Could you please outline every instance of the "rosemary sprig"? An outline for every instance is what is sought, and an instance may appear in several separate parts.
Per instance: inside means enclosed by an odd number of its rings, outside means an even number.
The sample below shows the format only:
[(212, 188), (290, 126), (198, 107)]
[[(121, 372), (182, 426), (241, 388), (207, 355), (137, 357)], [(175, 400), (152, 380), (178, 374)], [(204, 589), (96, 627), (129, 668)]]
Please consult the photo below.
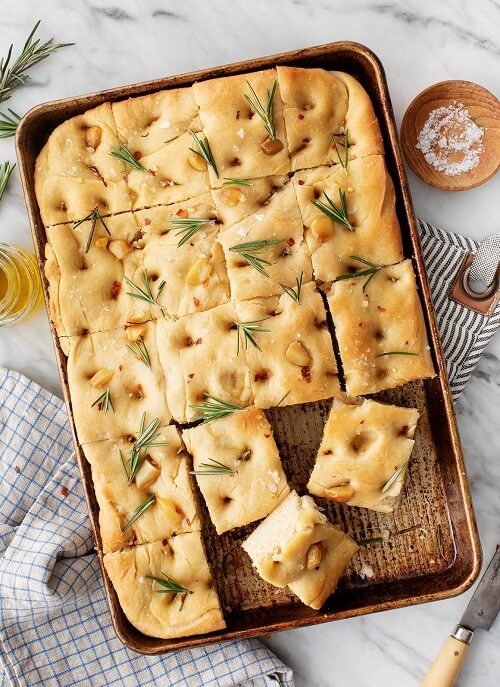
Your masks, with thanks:
[(395, 532), (391, 532), (388, 530), (383, 530), (381, 536), (359, 540), (356, 542), (358, 546), (362, 546), (371, 544), (376, 543), (384, 543), (395, 537), (403, 535), (413, 531), (421, 527), (421, 523), (403, 529)]
[(301, 290), (302, 286), (303, 278), (303, 271), (302, 271), (299, 278), (296, 278), (296, 287), (290, 287), (279, 282), (279, 284), (283, 289), (292, 299), (298, 303), (300, 303)]
[(91, 404), (91, 408), (97, 405), (101, 406), (98, 408), (106, 415), (111, 407), (114, 413), (114, 407), (112, 401), (110, 393), (110, 389), (108, 388)]
[(192, 217), (188, 218), (174, 217), (167, 221), (174, 227), (178, 229), (176, 236), (182, 235), (182, 237), (178, 243), (178, 247), (180, 247), (190, 240), (205, 224), (215, 224), (213, 219)]
[(59, 44), (55, 44), (53, 38), (41, 44), (39, 39), (32, 40), (40, 24), (39, 20), (35, 25), (28, 37), (19, 56), (14, 61), (10, 67), (9, 66), (12, 57), (13, 45), (11, 45), (5, 59), (0, 58), (0, 102), (4, 102), (10, 98), (15, 90), (29, 81), (29, 77), (26, 72), (51, 54), (61, 48), (73, 45), (73, 43)]
[[(348, 159), (349, 137), (348, 139), (349, 134), (348, 129), (342, 133), (335, 133), (331, 134), (332, 142), (335, 148), (338, 158), (339, 162), (344, 170), (347, 171), (348, 165)], [(338, 147), (340, 144), (344, 149), (344, 154), (342, 157)]]
[(345, 192), (339, 187), (339, 196), (340, 204), (338, 205), (327, 195), (326, 191), (322, 191), (327, 201), (327, 204), (320, 200), (315, 200), (311, 201), (316, 207), (334, 221), (352, 231), (355, 230), (354, 229), (348, 218)]
[(171, 594), (190, 594), (194, 592), (186, 588), (179, 583), (162, 572), (163, 578), (156, 577), (147, 575), (146, 578), (152, 580), (163, 588), (155, 590), (156, 593)]
[(141, 275), (141, 279), (143, 283), (142, 287), (136, 284), (129, 277), (124, 276), (125, 281), (132, 290), (131, 292), (127, 292), (127, 295), (146, 302), (152, 305), (157, 305), (164, 316), (164, 312), (158, 302), (166, 283), (163, 279), (158, 286), (156, 297), (153, 296), (149, 277), (146, 270), (142, 270)]
[(388, 352), (380, 353), (374, 356), (376, 358), (392, 355), (418, 356), (420, 354), (419, 353), (404, 351), (390, 351)]
[(16, 165), (9, 162), (5, 162), (0, 165), (0, 202), (2, 199), (6, 188), (11, 174)]
[(96, 225), (98, 221), (100, 222), (109, 236), (111, 236), (110, 232), (102, 216), (99, 211), (97, 204), (92, 211), (88, 215), (81, 219), (77, 221), (73, 222), (73, 229), (77, 228), (85, 222), (90, 221), (91, 225), (90, 231), (88, 236), (85, 249), (85, 253), (88, 253), (91, 245), (95, 230)]
[(250, 95), (245, 94), (245, 98), (257, 115), (261, 118), (270, 137), (273, 141), (276, 137), (276, 125), (273, 106), (277, 83), (275, 80), (270, 91), (268, 89), (265, 107), (261, 102), (251, 84), (247, 81), (248, 86), (252, 94)]
[(263, 254), (269, 253), (271, 246), (284, 242), (286, 239), (280, 238), (281, 239), (259, 240), (238, 244), (230, 248), (229, 250), (238, 254), (252, 267), (263, 276), (268, 277), (268, 275), (264, 267), (273, 264), (262, 257)]
[(151, 370), (151, 361), (143, 336), (140, 336), (138, 340), (130, 344), (127, 344), (127, 347), (134, 355), (137, 358), (147, 367)]
[(387, 481), (382, 488), (382, 494), (386, 493), (397, 480), (408, 464), (408, 461), (404, 461), (395, 471)]
[(200, 468), (204, 468), (201, 470), (196, 470), (190, 471), (190, 474), (195, 475), (214, 475), (231, 474), (235, 474), (239, 471), (233, 469), (218, 461), (214, 459), (211, 459), (207, 462), (200, 463)]
[(122, 532), (126, 531), (131, 525), (135, 523), (140, 516), (152, 505), (154, 504), (156, 499), (155, 495), (151, 495), (134, 510), (132, 516), (122, 529)]
[(341, 274), (334, 279), (334, 282), (367, 276), (368, 277), (363, 284), (362, 290), (364, 293), (368, 285), (375, 275), (384, 265), (377, 265), (365, 259), (358, 256), (349, 256), (351, 260), (355, 260), (367, 266), (366, 268), (350, 273)]
[(276, 405), (276, 407), (279, 407), (281, 404), (288, 396), (291, 392), (291, 390), (288, 390), (279, 401)]
[(204, 140), (197, 136), (198, 135), (189, 128), (189, 133), (190, 133), (198, 149), (190, 148), (192, 152), (204, 159), (207, 165), (211, 166), (217, 178), (220, 177), (219, 176), (216, 164), (212, 154), (209, 142), (206, 136)]
[(112, 149), (109, 154), (115, 158), (121, 161), (126, 165), (133, 169), (139, 170), (145, 172), (149, 172), (140, 161), (136, 159), (129, 149), (125, 145), (122, 141), (119, 141), (118, 144), (119, 145), (118, 149)]
[(224, 178), (223, 183), (223, 187), (231, 185), (249, 186), (253, 186), (255, 184), (249, 180), (237, 178)]
[(7, 138), (15, 135), (16, 130), (21, 118), (17, 113), (12, 110), (13, 109), (8, 108), (8, 112), (11, 114), (4, 113), (0, 113), (0, 139)]
[(198, 417), (194, 419), (202, 419), (204, 425), (205, 424), (223, 418), (235, 412), (245, 410), (242, 407), (222, 400), (216, 397), (206, 394), (205, 396), (207, 400), (202, 403), (189, 406), (198, 413)]
[(235, 322), (237, 329), (237, 355), (239, 355), (240, 347), (240, 333), (242, 334), (246, 351), (248, 347), (248, 343), (250, 343), (261, 352), (261, 349), (255, 338), (255, 333), (269, 332), (272, 330), (259, 326), (261, 323), (270, 318), (264, 318), (260, 320), (244, 322)]
[(146, 413), (143, 413), (137, 438), (130, 451), (129, 464), (128, 471), (122, 460), (128, 479), (128, 483), (131, 484), (144, 462), (148, 449), (155, 447), (162, 447), (167, 445), (167, 442), (162, 442), (156, 441), (159, 435), (158, 429), (160, 425), (160, 419), (156, 418), (145, 428)]

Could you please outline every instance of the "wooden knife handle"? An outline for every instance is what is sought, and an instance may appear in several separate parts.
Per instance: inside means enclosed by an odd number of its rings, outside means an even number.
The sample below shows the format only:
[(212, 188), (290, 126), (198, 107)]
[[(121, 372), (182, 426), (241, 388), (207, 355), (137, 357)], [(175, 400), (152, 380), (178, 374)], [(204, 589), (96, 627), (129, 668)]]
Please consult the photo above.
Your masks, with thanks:
[(470, 630), (458, 626), (455, 631), (447, 640), (423, 681), (420, 687), (453, 687), (460, 671), (465, 657), (467, 653), (473, 634)]

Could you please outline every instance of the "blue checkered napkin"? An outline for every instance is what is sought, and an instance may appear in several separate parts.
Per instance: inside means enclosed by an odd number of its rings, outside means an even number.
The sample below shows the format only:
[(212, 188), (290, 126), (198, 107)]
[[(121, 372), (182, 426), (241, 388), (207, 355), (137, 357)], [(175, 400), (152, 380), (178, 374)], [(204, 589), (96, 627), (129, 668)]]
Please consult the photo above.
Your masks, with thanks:
[(71, 437), (62, 401), (19, 374), (0, 368), (0, 656), (5, 672), (0, 672), (0, 686), (14, 685), (20, 687), (100, 686), (141, 687), (158, 684), (164, 687), (228, 687), (234, 685), (261, 687), (278, 684), (293, 687), (292, 672), (256, 639), (181, 651), (161, 657), (145, 657), (127, 650), (116, 637), (112, 627), (95, 554), (77, 467), (71, 452)]

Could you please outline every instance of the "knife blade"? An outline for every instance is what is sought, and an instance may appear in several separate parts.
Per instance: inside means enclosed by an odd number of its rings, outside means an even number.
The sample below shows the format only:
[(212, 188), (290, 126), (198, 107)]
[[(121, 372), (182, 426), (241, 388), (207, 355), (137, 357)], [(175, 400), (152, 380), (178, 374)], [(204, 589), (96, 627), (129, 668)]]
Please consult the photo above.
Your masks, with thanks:
[(489, 564), (474, 593), (470, 601), (460, 622), (460, 625), (472, 631), (479, 629), (489, 630), (500, 610), (500, 547), (499, 547)]

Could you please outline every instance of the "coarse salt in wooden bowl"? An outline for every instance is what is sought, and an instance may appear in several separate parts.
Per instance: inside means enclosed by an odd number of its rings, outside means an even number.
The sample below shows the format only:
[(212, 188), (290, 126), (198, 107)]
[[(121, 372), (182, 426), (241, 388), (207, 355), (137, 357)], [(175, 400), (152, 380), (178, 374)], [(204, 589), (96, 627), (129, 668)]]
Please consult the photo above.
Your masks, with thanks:
[(438, 83), (421, 92), (408, 107), (401, 124), (401, 143), (404, 156), (412, 171), (421, 179), (432, 186), (443, 190), (456, 191), (474, 188), (494, 176), (500, 166), (500, 102), (490, 91), (470, 81), (452, 80)]

